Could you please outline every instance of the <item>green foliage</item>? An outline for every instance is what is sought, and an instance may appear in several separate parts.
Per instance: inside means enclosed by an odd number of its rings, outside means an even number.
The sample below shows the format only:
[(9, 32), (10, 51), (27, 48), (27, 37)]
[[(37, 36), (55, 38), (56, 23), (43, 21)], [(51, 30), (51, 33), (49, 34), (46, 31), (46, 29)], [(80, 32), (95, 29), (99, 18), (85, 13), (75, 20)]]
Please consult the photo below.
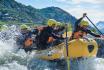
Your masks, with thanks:
[(68, 31), (72, 31), (72, 24), (70, 23), (68, 23)]
[[(76, 21), (75, 17), (72, 16), (68, 13), (61, 9), (57, 7), (50, 7), (42, 9), (36, 9), (30, 6), (26, 6), (21, 4), (22, 3), (18, 3), (14, 0), (0, 0), (0, 14), (1, 12), (0, 16), (0, 20), (7, 21), (7, 22), (10, 21), (11, 22), (12, 21), (16, 21), (20, 23), (31, 23), (42, 24), (46, 24), (47, 20), (50, 19), (54, 19), (61, 22), (66, 22), (64, 23), (71, 21), (69, 22), (74, 23), (75, 19)], [(4, 15), (7, 14), (9, 15)]]
[(0, 25), (6, 24), (6, 22), (0, 21)]

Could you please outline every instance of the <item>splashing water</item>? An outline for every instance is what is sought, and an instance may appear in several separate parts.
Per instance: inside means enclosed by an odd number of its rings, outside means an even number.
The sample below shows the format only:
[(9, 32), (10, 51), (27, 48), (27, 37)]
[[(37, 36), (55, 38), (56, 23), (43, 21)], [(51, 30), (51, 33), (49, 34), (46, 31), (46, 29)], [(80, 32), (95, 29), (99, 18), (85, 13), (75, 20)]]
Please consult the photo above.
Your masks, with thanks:
[(26, 61), (26, 52), (25, 54), (21, 52), (23, 54), (17, 53), (14, 52), (15, 48), (15, 42), (14, 38), (16, 34), (17, 33), (18, 34), (17, 30), (16, 32), (16, 27), (15, 26), (11, 26), (9, 30), (3, 31), (0, 32), (0, 70), (27, 70), (27, 66), (26, 68), (24, 61)]
[[(18, 51), (16, 51), (16, 47), (19, 47), (15, 45), (15, 39), (14, 41), (15, 35), (19, 34), (19, 30), (17, 29), (15, 25), (14, 25), (9, 28), (12, 28), (6, 31), (0, 32), (0, 70), (67, 70), (66, 61), (62, 60), (63, 61), (59, 60), (61, 61), (46, 61), (38, 59), (37, 60), (34, 56), (36, 55), (32, 54), (26, 54), (22, 49)], [(104, 70), (104, 59), (102, 58), (86, 58), (88, 59), (84, 58), (86, 59), (81, 59), (73, 60), (75, 59), (70, 60), (71, 68), (69, 69), (74, 70)], [(8, 34), (6, 36), (2, 36), (3, 34), (4, 33)]]

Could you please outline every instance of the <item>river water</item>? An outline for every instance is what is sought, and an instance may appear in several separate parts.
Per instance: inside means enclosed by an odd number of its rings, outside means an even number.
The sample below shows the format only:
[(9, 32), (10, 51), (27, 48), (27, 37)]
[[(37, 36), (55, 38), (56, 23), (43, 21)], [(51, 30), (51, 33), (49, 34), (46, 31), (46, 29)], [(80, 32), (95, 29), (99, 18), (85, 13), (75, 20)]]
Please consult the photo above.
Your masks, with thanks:
[[(15, 45), (15, 42), (13, 37), (16, 35), (14, 27), (13, 30), (11, 29), (13, 31), (6, 31), (9, 32), (9, 35), (7, 35), (11, 37), (8, 39), (4, 37), (6, 36), (1, 37), (3, 36), (0, 36), (0, 70), (67, 70), (67, 66), (66, 61), (62, 60), (58, 61), (60, 60), (56, 61), (48, 61), (37, 59), (34, 57), (36, 55), (28, 53), (26, 54), (22, 49), (17, 51), (17, 48), (15, 47), (19, 47)], [(70, 62), (70, 70), (104, 70), (104, 60), (103, 58), (99, 58), (95, 57), (94, 58), (90, 58), (76, 59), (71, 59)], [(1, 33), (0, 35), (2, 35)]]

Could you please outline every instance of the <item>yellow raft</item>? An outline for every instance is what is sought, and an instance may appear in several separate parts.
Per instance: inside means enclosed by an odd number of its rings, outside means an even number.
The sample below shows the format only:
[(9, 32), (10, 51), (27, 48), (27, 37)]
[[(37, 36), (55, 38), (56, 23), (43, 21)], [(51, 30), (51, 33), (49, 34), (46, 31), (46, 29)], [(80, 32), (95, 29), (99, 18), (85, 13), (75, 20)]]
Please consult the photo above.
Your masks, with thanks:
[(48, 49), (39, 51), (35, 51), (35, 56), (40, 59), (47, 60), (63, 59), (64, 59), (68, 58), (66, 57), (71, 58), (86, 57), (95, 57), (97, 53), (98, 49), (98, 46), (95, 40), (91, 39), (80, 39), (76, 40), (76, 39), (69, 42), (68, 43), (68, 56), (66, 56), (66, 50), (65, 43), (62, 43), (58, 45)]

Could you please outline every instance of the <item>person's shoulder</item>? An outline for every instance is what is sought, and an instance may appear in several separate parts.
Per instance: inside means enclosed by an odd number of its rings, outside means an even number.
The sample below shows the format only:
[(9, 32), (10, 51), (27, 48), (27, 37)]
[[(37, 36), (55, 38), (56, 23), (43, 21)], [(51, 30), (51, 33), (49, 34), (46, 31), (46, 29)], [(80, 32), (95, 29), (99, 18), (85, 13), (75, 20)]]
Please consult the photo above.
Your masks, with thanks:
[(49, 26), (44, 26), (44, 29), (47, 30), (52, 30), (53, 28)]

